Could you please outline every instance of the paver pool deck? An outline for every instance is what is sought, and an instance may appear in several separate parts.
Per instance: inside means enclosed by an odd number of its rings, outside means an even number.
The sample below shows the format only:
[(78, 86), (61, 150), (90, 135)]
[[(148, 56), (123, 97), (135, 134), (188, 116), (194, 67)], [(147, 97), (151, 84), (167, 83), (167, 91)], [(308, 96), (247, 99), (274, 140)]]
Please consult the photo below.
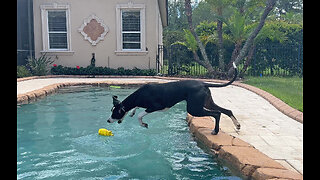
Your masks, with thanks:
[[(241, 128), (239, 132), (236, 131), (230, 118), (223, 114), (222, 113), (220, 124), (221, 131), (218, 135), (223, 136), (223, 132), (246, 142), (269, 157), (276, 161), (286, 168), (302, 175), (303, 171), (303, 123), (291, 118), (284, 114), (268, 101), (257, 94), (244, 88), (233, 85), (221, 88), (210, 88), (213, 100), (220, 106), (233, 111), (233, 113), (241, 125)], [(25, 94), (58, 83), (90, 83), (105, 82), (119, 84), (117, 83), (126, 84), (135, 83), (139, 84), (153, 82), (162, 83), (172, 81), (175, 79), (165, 78), (149, 78), (145, 77), (133, 78), (123, 78), (119, 77), (113, 78), (79, 78), (38, 78), (27, 80), (17, 81), (17, 96)], [(267, 171), (269, 168), (261, 168), (259, 171)], [(256, 170), (256, 174), (260, 173)]]

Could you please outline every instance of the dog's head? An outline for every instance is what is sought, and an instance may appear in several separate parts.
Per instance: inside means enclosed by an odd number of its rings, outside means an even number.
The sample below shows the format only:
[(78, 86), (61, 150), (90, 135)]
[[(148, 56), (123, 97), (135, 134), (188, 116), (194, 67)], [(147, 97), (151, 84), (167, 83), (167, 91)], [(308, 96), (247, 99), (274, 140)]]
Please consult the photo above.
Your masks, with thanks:
[(116, 121), (118, 121), (118, 123), (121, 123), (123, 119), (127, 112), (126, 112), (122, 103), (123, 102), (121, 102), (117, 99), (118, 97), (116, 96), (111, 97), (113, 98), (113, 105), (114, 105), (111, 110), (112, 111), (112, 115), (111, 116), (107, 121), (108, 123), (112, 123)]

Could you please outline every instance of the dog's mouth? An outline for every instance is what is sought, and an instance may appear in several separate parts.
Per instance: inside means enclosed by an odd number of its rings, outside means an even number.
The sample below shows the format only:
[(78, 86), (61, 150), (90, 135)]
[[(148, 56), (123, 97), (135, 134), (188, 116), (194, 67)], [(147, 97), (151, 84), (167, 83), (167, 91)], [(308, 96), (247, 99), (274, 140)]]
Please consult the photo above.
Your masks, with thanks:
[(107, 121), (108, 123), (112, 123), (118, 120), (116, 119), (114, 119), (110, 117)]
[(116, 119), (109, 118), (107, 121), (108, 123), (112, 123), (116, 121), (120, 124), (121, 122), (122, 124), (123, 119), (118, 120)]

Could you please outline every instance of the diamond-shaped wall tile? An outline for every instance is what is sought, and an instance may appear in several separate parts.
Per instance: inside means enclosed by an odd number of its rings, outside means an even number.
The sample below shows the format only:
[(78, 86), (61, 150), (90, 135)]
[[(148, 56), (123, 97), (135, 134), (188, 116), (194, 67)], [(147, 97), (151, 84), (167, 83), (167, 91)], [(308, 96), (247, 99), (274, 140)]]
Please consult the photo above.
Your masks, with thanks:
[(102, 20), (97, 17), (97, 16), (93, 14), (84, 20), (84, 22), (78, 30), (84, 37), (87, 40), (94, 46), (101, 40), (103, 40), (105, 35), (106, 35), (109, 30), (109, 28), (104, 24)]

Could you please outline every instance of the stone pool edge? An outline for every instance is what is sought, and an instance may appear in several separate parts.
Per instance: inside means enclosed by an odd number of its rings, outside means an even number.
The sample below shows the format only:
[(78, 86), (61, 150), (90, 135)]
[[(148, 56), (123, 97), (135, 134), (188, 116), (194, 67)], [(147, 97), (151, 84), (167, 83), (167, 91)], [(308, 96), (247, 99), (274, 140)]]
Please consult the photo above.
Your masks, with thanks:
[(113, 85), (133, 86), (136, 86), (141, 85), (146, 83), (120, 83), (101, 81), (103, 82), (71, 82), (57, 83), (46, 86), (40, 89), (34, 90), (26, 93), (20, 94), (17, 95), (17, 104), (26, 104), (30, 102), (32, 102), (39, 98), (42, 98), (49, 95), (54, 93), (57, 92), (58, 89), (62, 87), (73, 86), (89, 85), (94, 86), (98, 86), (105, 87)]
[[(211, 132), (211, 128), (214, 127), (214, 123), (210, 117), (193, 117), (188, 114), (186, 119), (188, 123), (191, 133), (195, 136), (197, 141), (200, 141), (210, 149), (211, 153), (217, 156), (217, 158), (223, 160), (229, 164), (242, 174), (250, 178), (259, 180), (262, 179), (303, 179), (302, 175), (296, 172), (289, 170), (276, 161), (261, 152), (248, 143), (242, 140), (221, 131), (215, 136), (210, 134)], [(24, 104), (35, 101), (37, 99), (55, 93), (60, 87), (85, 85), (100, 86), (120, 85), (129, 86), (138, 86), (146, 83), (139, 83), (135, 82), (129, 83), (119, 83), (102, 81), (100, 82), (74, 82), (58, 83), (46, 86), (40, 89), (35, 90), (22, 94), (17, 95), (17, 104)]]
[(220, 130), (219, 135), (211, 135), (212, 127), (214, 127), (214, 123), (210, 117), (195, 117), (188, 114), (186, 118), (191, 133), (195, 136), (196, 140), (201, 142), (209, 149), (212, 154), (223, 161), (227, 163), (242, 174), (250, 179), (260, 180), (273, 179), (278, 179), (297, 180), (304, 179), (302, 175), (286, 168), (279, 163), (258, 150), (253, 146), (246, 142), (238, 138), (228, 134)]

